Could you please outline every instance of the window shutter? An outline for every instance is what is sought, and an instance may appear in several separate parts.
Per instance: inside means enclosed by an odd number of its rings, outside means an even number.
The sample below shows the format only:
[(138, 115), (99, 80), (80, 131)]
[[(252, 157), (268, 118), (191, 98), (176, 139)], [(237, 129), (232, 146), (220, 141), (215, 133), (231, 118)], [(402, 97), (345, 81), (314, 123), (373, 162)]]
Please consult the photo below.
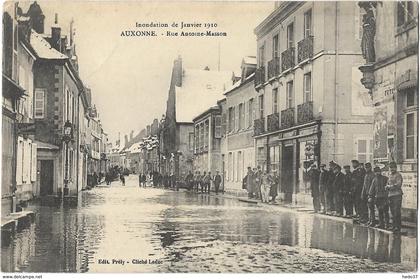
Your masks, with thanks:
[(235, 131), (239, 130), (239, 105), (236, 110), (235, 108), (235, 122), (234, 131)]
[(24, 141), (24, 146), (23, 165), (23, 182), (25, 183), (29, 183), (30, 181), (30, 175), (31, 157), (32, 153), (31, 148), (31, 142), (30, 142), (27, 140)]
[(36, 181), (37, 171), (37, 144), (33, 143), (32, 144), (32, 148), (31, 169), (31, 181)]
[(43, 118), (44, 116), (44, 102), (45, 94), (44, 90), (40, 89), (36, 89), (35, 92), (35, 100), (34, 105), (35, 109), (35, 113), (34, 117), (37, 118)]
[(23, 162), (22, 158), (23, 154), (23, 139), (19, 137), (18, 138), (17, 152), (17, 156), (16, 175), (16, 184), (21, 186), (22, 182)]

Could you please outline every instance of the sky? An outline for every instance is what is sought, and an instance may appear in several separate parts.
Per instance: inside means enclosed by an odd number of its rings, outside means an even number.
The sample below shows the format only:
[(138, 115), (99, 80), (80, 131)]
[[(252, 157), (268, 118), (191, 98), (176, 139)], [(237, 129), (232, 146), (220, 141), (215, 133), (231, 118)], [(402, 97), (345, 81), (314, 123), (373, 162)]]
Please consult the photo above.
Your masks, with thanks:
[[(108, 133), (110, 141), (118, 140), (118, 133), (121, 132), (121, 139), (133, 129), (135, 135), (155, 118), (160, 119), (165, 112), (173, 62), (180, 54), (185, 68), (203, 69), (206, 65), (212, 70), (218, 70), (218, 49), (220, 44), (220, 70), (239, 71), (242, 57), (256, 54), (256, 37), (253, 32), (254, 28), (274, 10), (274, 2), (170, 2), (120, 1), (116, 2), (106, 1), (38, 1), (45, 15), (45, 33), (49, 33), (54, 22), (54, 14), (58, 13), (58, 23), (62, 28), (62, 33), (68, 34), (71, 19), (74, 18), (76, 48), (79, 64), (80, 75), (86, 86), (91, 87), (93, 102), (97, 107), (104, 130)], [(181, 32), (172, 28), (138, 28), (135, 23), (181, 23), (216, 23), (217, 27), (209, 30), (228, 32), (226, 37), (168, 37), (160, 35), (168, 30)], [(158, 31), (157, 37), (121, 37), (121, 32), (127, 30), (141, 31), (148, 30)], [(204, 27), (185, 31), (203, 31)], [(22, 2), (21, 7), (29, 6)]]

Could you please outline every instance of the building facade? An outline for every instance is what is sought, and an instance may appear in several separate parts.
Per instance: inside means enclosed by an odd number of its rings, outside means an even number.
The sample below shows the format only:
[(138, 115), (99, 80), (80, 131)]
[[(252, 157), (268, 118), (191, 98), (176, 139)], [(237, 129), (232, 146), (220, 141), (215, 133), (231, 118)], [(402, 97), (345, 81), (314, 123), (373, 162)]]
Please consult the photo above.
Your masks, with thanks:
[(188, 148), (192, 148), (194, 152), (194, 171), (206, 172), (210, 172), (214, 175), (218, 170), (221, 174), (221, 138), (222, 134), (221, 125), (221, 112), (219, 106), (213, 106), (201, 114), (194, 118), (194, 134), (189, 136), (194, 137), (188, 141), (195, 143)]
[(366, 12), (365, 20), (367, 29), (373, 21), (376, 35), (369, 36), (370, 30), (366, 29), (362, 49), (365, 59), (365, 63), (360, 69), (363, 74), (362, 82), (371, 93), (374, 106), (374, 139), (373, 158), (376, 163), (386, 166), (389, 161), (395, 161), (403, 177), (403, 204), (404, 214), (415, 220), (417, 207), (418, 159), (418, 41), (418, 2), (406, 1), (396, 2), (359, 2), (360, 7)]
[(247, 171), (248, 167), (255, 167), (255, 149), (253, 135), (253, 131), (256, 109), (256, 92), (254, 87), (254, 83), (256, 63), (256, 57), (247, 57), (243, 59), (241, 67), (241, 78), (224, 94), (226, 98), (226, 109), (223, 119), (226, 124), (226, 149), (224, 155), (226, 163), (225, 191), (237, 194), (246, 194), (246, 190), (242, 189), (242, 181)]
[(367, 91), (360, 82), (361, 75), (357, 68), (364, 62), (360, 48), (363, 11), (355, 2), (315, 2), (282, 2), (256, 29), (258, 53), (255, 80), (257, 112), (254, 123), (255, 153), (257, 165), (269, 170), (276, 169), (280, 175), (280, 186), (281, 198), (286, 202), (295, 203), (310, 203), (310, 188), (306, 174), (310, 165), (324, 163), (333, 160), (342, 165), (347, 164), (354, 158), (362, 162), (372, 161), (372, 113), (371, 102)]

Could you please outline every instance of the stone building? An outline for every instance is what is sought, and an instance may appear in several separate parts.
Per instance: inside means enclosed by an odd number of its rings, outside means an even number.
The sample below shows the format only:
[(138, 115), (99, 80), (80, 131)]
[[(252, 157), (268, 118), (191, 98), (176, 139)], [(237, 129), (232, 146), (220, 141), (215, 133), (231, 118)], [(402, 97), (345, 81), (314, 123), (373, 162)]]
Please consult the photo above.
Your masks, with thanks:
[(170, 175), (174, 175), (179, 178), (185, 177), (188, 172), (193, 170), (193, 157), (194, 133), (193, 118), (206, 109), (214, 105), (217, 101), (223, 97), (222, 93), (231, 83), (232, 72), (226, 71), (211, 71), (207, 66), (204, 70), (189, 69), (185, 69), (182, 64), (182, 60), (180, 56), (174, 62), (168, 96), (166, 113), (161, 135), (159, 152), (163, 169)]
[(221, 127), (221, 112), (219, 106), (213, 106), (208, 109), (193, 119), (194, 125), (194, 142), (193, 146), (189, 146), (194, 149), (194, 160), (193, 164), (194, 166), (193, 171), (210, 172), (214, 175), (218, 170), (221, 174), (220, 161), (221, 163), (221, 153), (220, 144), (222, 132)]
[(254, 87), (254, 83), (256, 64), (256, 57), (245, 57), (242, 62), (241, 67), (241, 77), (235, 84), (224, 93), (226, 100), (226, 110), (223, 115), (223, 120), (226, 126), (226, 149), (223, 154), (226, 161), (225, 191), (237, 194), (246, 194), (246, 191), (242, 190), (242, 181), (247, 171), (247, 167), (255, 167), (255, 151), (253, 135), (253, 128), (256, 110), (256, 92)]
[[(373, 129), (374, 133), (373, 158), (376, 163), (382, 165), (386, 168), (389, 161), (395, 161), (404, 179), (403, 188), (403, 214), (408, 215), (415, 220), (417, 207), (418, 159), (418, 41), (418, 2), (412, 1), (385, 2), (358, 2), (366, 14), (365, 20), (364, 41), (361, 47), (367, 62), (359, 68), (363, 73), (362, 82), (371, 93), (374, 106), (374, 122)], [(373, 32), (368, 28), (373, 28)]]
[(258, 92), (255, 96), (257, 111), (254, 123), (254, 135), (256, 147), (256, 163), (266, 169), (276, 169), (280, 175), (281, 196), (285, 202), (302, 203), (310, 203), (310, 191), (306, 172), (311, 164), (327, 163), (333, 159), (340, 164), (349, 164), (352, 159), (358, 159), (362, 162), (372, 161), (372, 114), (371, 101), (367, 91), (360, 82), (361, 74), (357, 69), (364, 61), (360, 50), (363, 10), (354, 2), (349, 1), (323, 2), (280, 2), (272, 13), (260, 24), (255, 29), (258, 50), (255, 80), (255, 88)]
[(21, 11), (16, 3), (5, 3), (3, 17), (3, 46), (2, 83), (3, 87), (2, 118), (2, 217), (16, 210), (16, 205), (30, 199), (38, 193), (35, 186), (37, 164), (37, 146), (34, 141), (33, 98), (33, 65), (36, 60), (36, 54), (29, 42), (28, 29), (29, 23), (26, 17), (22, 17)]

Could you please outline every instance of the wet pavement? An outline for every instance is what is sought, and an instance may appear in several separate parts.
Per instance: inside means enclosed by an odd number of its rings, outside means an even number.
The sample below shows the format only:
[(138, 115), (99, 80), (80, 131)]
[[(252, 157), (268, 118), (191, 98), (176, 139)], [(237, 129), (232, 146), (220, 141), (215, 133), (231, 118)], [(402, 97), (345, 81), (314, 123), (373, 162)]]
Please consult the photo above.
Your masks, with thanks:
[(131, 175), (126, 182), (126, 186), (121, 186), (119, 182), (113, 182), (111, 187), (98, 187), (82, 193), (81, 202), (77, 208), (34, 206), (29, 207), (36, 213), (35, 221), (15, 234), (9, 241), (2, 241), (1, 260), (2, 271), (7, 272), (237, 272), (403, 272), (416, 271), (416, 236), (397, 236), (378, 230), (351, 224), (304, 212), (298, 212), (278, 207), (270, 207), (246, 203), (220, 196), (195, 194), (183, 191), (176, 192), (169, 190), (149, 188), (144, 189), (137, 186), (137, 177)]

